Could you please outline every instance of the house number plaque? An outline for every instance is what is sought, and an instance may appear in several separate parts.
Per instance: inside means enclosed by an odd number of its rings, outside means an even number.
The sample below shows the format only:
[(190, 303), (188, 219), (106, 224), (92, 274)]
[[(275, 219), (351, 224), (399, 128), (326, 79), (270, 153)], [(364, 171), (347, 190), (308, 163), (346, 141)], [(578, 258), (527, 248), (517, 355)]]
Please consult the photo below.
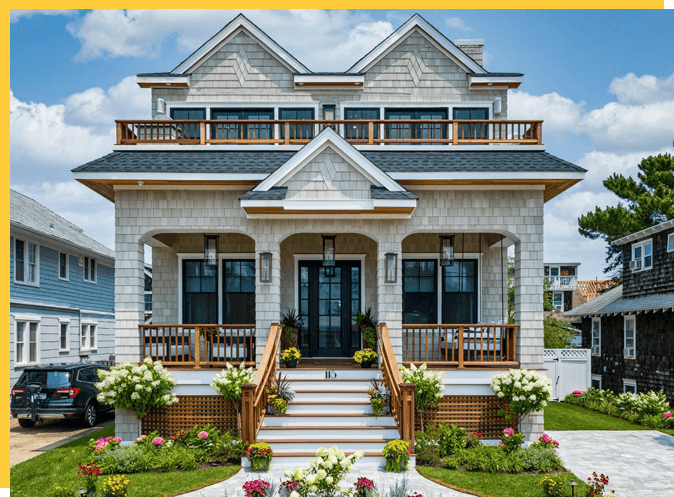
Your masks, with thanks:
[(325, 372), (325, 378), (328, 379), (335, 379), (337, 378), (337, 374), (336, 371), (329, 371), (329, 370)]

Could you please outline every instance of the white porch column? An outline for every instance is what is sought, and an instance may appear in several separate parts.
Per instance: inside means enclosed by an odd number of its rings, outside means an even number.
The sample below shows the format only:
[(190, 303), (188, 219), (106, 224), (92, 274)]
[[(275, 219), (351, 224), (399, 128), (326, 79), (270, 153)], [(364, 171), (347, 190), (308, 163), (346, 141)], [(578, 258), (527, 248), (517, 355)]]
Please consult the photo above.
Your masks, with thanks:
[[(403, 358), (402, 339), (402, 236), (391, 234), (379, 241), (377, 252), (377, 286), (378, 322), (387, 324), (393, 350), (397, 361), (401, 362)], [(386, 283), (386, 253), (396, 253), (397, 257), (396, 283)]]
[[(517, 341), (517, 357), (523, 369), (542, 370), (544, 365), (543, 336), (543, 226), (541, 212), (540, 225), (538, 217), (533, 218), (535, 233), (522, 234), (519, 241), (515, 246), (515, 322), (521, 326)], [(521, 429), (527, 436), (528, 440), (536, 440), (543, 432), (543, 413), (536, 413), (526, 417), (522, 424)]]
[[(274, 235), (270, 233), (260, 235), (256, 241), (256, 291), (255, 295), (256, 303), (256, 361), (259, 366), (269, 334), (271, 324), (280, 322), (281, 304), (281, 274), (280, 243), (274, 239)], [(260, 254), (267, 252), (272, 253), (271, 272), (271, 283), (260, 283)]]

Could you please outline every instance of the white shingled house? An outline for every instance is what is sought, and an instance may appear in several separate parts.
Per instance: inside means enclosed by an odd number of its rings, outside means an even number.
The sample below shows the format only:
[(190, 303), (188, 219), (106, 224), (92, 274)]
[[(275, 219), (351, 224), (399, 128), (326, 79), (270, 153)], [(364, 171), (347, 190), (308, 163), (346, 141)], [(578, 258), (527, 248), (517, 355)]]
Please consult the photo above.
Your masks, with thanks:
[[(277, 456), (291, 463), (320, 444), (346, 440), (344, 450), (363, 448), (370, 460), (377, 460), (386, 439), (413, 437), (414, 412), (409, 409), (409, 388), (400, 383), (399, 365), (424, 364), (445, 371), (445, 394), (434, 420), (457, 423), (495, 438), (505, 425), (495, 414), (501, 404), (490, 388), (491, 376), (509, 368), (543, 369), (543, 224), (545, 203), (583, 179), (585, 170), (546, 152), (540, 120), (508, 120), (508, 90), (520, 86), (523, 74), (489, 72), (483, 68), (483, 40), (450, 40), (417, 14), (344, 72), (314, 73), (241, 14), (169, 72), (137, 75), (139, 86), (152, 89), (151, 120), (117, 120), (117, 141), (110, 154), (74, 169), (75, 178), (116, 204), (116, 359), (136, 361), (147, 355), (160, 359), (180, 381), (176, 389), (182, 411), (192, 404), (190, 423), (209, 421), (226, 426), (225, 405), (207, 384), (226, 362), (245, 362), (258, 368), (255, 383), (244, 397), (243, 434), (247, 440), (270, 440)], [(299, 396), (284, 417), (265, 416), (265, 395), (258, 395), (277, 367), (280, 314), (287, 309), (298, 309), (304, 321), (298, 335), (303, 369), (285, 370)], [(371, 308), (378, 318), (380, 368), (349, 370), (349, 360), (362, 346), (361, 330), (352, 321), (358, 310)], [(180, 426), (172, 407), (149, 415), (140, 428), (132, 415), (118, 411), (116, 431), (125, 441), (137, 437), (137, 431)], [(373, 418), (365, 392), (368, 378), (382, 375), (392, 393), (392, 415)], [(144, 246), (152, 246), (152, 325), (144, 324)], [(507, 250), (515, 246), (515, 324), (507, 324)], [(521, 428), (531, 438), (542, 433), (542, 415), (530, 415)]]

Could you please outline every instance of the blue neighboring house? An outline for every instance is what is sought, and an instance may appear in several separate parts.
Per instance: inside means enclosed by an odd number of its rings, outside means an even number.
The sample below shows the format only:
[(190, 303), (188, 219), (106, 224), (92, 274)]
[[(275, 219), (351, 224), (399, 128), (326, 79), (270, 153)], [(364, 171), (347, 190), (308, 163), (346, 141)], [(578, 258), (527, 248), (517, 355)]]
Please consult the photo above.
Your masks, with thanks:
[(82, 229), (33, 200), (11, 189), (10, 196), (10, 382), (12, 386), (27, 366), (63, 363), (76, 363), (82, 360), (107, 361), (114, 358), (115, 338), (114, 303), (114, 252), (84, 234)]

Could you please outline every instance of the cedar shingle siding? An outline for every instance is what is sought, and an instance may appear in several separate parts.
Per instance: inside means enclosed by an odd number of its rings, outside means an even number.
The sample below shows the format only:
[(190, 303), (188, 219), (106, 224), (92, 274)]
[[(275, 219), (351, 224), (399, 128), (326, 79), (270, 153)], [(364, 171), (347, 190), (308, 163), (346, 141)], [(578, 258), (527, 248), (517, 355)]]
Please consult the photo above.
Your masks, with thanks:
[(674, 292), (674, 251), (667, 253), (667, 246), (668, 234), (674, 233), (674, 228), (655, 234), (651, 237), (644, 237), (643, 239), (651, 238), (653, 242), (653, 269), (642, 271), (631, 271), (629, 265), (631, 258), (631, 248), (633, 243), (628, 243), (623, 246), (623, 297), (633, 297), (651, 294)]

